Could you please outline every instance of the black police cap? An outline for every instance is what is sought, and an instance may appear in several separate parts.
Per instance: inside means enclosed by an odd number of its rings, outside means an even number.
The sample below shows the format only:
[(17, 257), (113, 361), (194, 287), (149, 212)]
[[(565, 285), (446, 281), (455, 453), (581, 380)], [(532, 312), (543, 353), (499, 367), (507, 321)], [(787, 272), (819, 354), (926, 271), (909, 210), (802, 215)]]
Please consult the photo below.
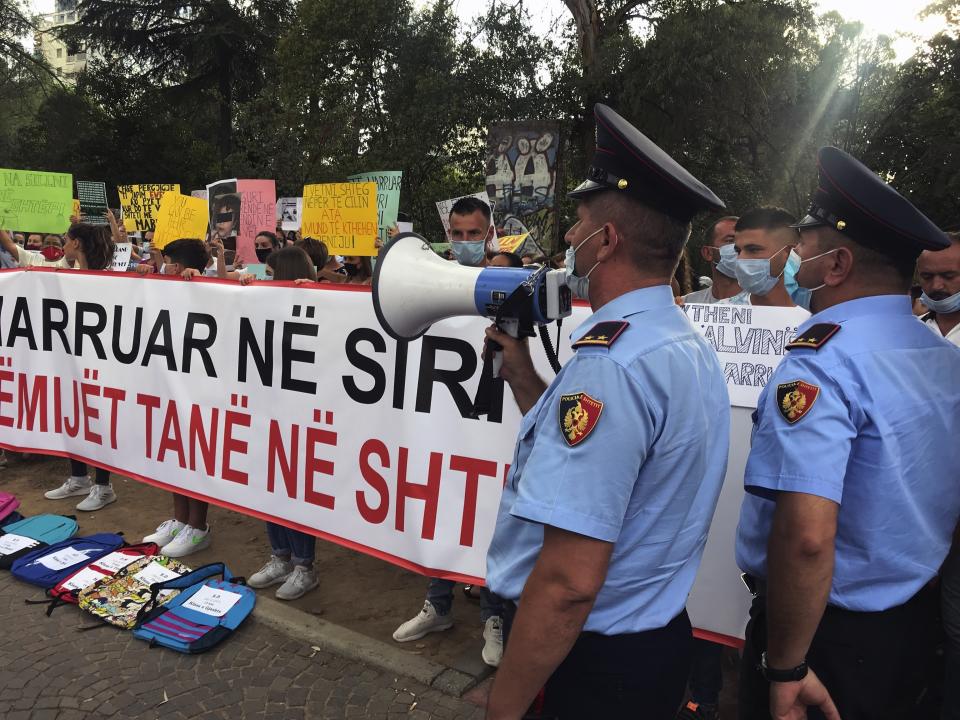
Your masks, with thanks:
[(569, 194), (570, 198), (579, 199), (596, 192), (612, 190), (633, 196), (665, 214), (685, 222), (701, 211), (725, 209), (725, 205), (710, 189), (694, 177), (658, 146), (610, 108), (600, 103), (595, 105), (596, 133), (596, 148), (587, 179)]
[(806, 217), (793, 226), (800, 229), (827, 226), (835, 229), (858, 243), (888, 255), (899, 256), (917, 256), (923, 250), (941, 250), (951, 245), (948, 236), (921, 212), (876, 174), (849, 154), (835, 147), (827, 146), (818, 151), (818, 166), (819, 184)]

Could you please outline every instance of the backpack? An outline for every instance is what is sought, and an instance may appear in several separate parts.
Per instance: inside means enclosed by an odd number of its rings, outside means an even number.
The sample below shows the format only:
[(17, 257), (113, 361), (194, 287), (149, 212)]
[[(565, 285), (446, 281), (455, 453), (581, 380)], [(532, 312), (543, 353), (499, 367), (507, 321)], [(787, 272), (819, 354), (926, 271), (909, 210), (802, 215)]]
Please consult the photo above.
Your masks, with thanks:
[(49, 617), (58, 605), (66, 603), (77, 604), (79, 593), (96, 582), (111, 578), (131, 564), (141, 558), (155, 556), (160, 551), (156, 543), (144, 543), (136, 545), (122, 547), (81, 568), (63, 579), (47, 592), (51, 599), (46, 613)]
[(42, 514), (5, 525), (0, 533), (0, 569), (9, 570), (17, 559), (40, 548), (55, 544), (73, 537), (79, 529), (75, 517), (46, 514)]
[[(191, 569), (177, 560), (161, 555), (142, 557), (119, 571), (112, 577), (106, 577), (83, 589), (78, 594), (78, 606), (108, 624), (127, 630), (134, 628), (139, 611), (151, 597), (150, 589), (153, 583), (190, 573)], [(161, 604), (168, 601), (177, 594), (178, 590), (171, 590), (160, 595), (157, 602)]]
[(123, 545), (125, 540), (118, 534), (110, 533), (100, 533), (93, 535), (68, 539), (61, 542), (37, 549), (15, 560), (11, 568), (12, 574), (20, 580), (48, 590), (78, 570), (105, 556)]
[(17, 515), (19, 520), (23, 517), (14, 512), (20, 505), (19, 500), (14, 496), (8, 493), (0, 492), (0, 527), (13, 521), (9, 518), (13, 515)]
[[(253, 610), (256, 598), (255, 592), (246, 586), (244, 578), (234, 578), (223, 563), (214, 563), (200, 568), (184, 576), (152, 585), (150, 600), (141, 610), (133, 633), (135, 637), (149, 642), (151, 647), (158, 645), (189, 654), (201, 653), (214, 647), (231, 635)], [(180, 594), (160, 607), (155, 606), (158, 595), (168, 589), (180, 589)], [(223, 579), (216, 579), (219, 574)]]

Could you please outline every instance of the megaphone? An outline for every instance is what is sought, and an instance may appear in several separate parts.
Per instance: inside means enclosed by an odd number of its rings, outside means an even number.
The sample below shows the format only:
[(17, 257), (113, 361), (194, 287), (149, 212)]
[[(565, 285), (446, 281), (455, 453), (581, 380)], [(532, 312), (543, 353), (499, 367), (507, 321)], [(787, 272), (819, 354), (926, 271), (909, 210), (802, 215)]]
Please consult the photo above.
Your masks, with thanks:
[(534, 326), (541, 326), (570, 315), (572, 308), (572, 294), (565, 284), (565, 272), (546, 268), (469, 267), (445, 260), (438, 256), (422, 236), (413, 232), (398, 234), (382, 251), (376, 265), (372, 286), (374, 309), (381, 326), (392, 337), (401, 341), (419, 339), (436, 321), (457, 316), (486, 316), (515, 336), (532, 336)]

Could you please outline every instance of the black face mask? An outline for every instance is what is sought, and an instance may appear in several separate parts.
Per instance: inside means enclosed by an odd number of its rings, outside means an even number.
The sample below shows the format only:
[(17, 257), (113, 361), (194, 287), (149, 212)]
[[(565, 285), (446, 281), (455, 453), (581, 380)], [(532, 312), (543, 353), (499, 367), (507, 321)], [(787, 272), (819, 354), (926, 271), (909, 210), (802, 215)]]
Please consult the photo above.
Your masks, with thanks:
[(344, 263), (342, 266), (348, 276), (356, 276), (359, 272), (359, 266), (355, 264)]
[(273, 252), (273, 248), (256, 248), (255, 252), (259, 262), (261, 263), (265, 263), (268, 256)]

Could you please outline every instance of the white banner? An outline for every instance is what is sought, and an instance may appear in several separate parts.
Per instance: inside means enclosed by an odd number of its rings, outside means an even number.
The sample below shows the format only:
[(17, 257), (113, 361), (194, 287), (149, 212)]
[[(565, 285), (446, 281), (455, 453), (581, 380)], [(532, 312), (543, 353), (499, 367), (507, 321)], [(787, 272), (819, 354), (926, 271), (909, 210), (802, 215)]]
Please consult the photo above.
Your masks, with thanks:
[[(277, 283), (244, 286), (226, 282), (128, 274), (13, 270), (0, 272), (0, 445), (25, 451), (70, 455), (164, 488), (293, 527), (427, 574), (473, 582), (482, 580), (500, 494), (511, 461), (520, 415), (508, 390), (499, 382), (490, 415), (480, 420), (468, 418), (481, 368), (479, 357), (485, 318), (457, 318), (436, 324), (421, 341), (399, 344), (384, 334), (375, 318), (368, 288)], [(733, 559), (733, 541), (750, 429), (748, 420), (734, 423), (730, 468), (690, 610), (697, 627), (741, 638), (748, 600)], [(563, 327), (560, 360), (570, 358), (569, 334), (590, 312), (580, 305)], [(775, 310), (756, 308), (752, 319), (766, 327), (784, 322)], [(535, 363), (544, 378), (553, 376), (539, 343), (531, 342)]]

